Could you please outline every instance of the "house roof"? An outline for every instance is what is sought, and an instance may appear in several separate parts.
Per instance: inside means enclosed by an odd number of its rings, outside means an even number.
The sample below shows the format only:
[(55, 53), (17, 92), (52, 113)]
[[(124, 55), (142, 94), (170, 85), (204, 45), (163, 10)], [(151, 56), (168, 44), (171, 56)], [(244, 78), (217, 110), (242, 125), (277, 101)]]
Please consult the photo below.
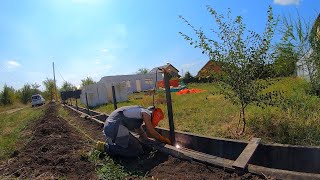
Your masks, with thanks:
[(156, 67), (149, 71), (151, 72), (148, 73), (156, 73), (157, 69), (163, 69), (164, 68), (165, 69), (169, 67), (170, 66), (171, 66), (179, 72), (179, 70), (174, 67), (174, 66), (169, 63), (168, 63), (165, 65)]

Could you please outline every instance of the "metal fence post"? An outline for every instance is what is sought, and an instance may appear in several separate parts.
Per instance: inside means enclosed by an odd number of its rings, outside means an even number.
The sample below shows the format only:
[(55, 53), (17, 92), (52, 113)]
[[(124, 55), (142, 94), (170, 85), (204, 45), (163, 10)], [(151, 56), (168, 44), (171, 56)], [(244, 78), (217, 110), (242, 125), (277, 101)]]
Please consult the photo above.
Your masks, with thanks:
[(76, 100), (76, 108), (78, 111), (78, 106), (77, 97)]
[(117, 103), (116, 98), (115, 89), (114, 85), (112, 85), (112, 89), (113, 99), (114, 108), (116, 111), (117, 107)]
[(170, 133), (170, 139), (173, 145), (175, 145), (175, 140), (174, 123), (173, 118), (172, 103), (171, 98), (170, 85), (168, 73), (163, 70), (164, 76), (165, 89), (166, 93), (167, 107), (169, 123)]
[(85, 93), (86, 99), (86, 103), (88, 114), (89, 116), (90, 114), (90, 112), (88, 103), (87, 92)]

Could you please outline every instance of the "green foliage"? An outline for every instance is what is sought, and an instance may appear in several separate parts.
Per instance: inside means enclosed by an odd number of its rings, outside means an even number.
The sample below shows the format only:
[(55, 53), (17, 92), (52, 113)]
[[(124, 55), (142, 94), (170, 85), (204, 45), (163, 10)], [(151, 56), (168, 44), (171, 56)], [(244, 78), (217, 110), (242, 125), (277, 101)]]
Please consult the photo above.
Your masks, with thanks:
[(103, 155), (105, 156), (102, 160), (100, 159), (101, 153), (102, 152), (95, 150), (90, 151), (89, 160), (97, 165), (98, 164), (102, 164), (102, 166), (97, 169), (97, 174), (98, 172), (99, 179), (108, 179), (112, 180), (117, 179), (121, 180), (126, 178), (129, 174), (125, 172), (124, 168), (120, 165), (115, 163), (109, 156)]
[(275, 77), (286, 77), (290, 76), (295, 75), (296, 71), (296, 64), (298, 60), (298, 56), (296, 52), (295, 53), (293, 45), (290, 43), (286, 44), (279, 44), (276, 50), (276, 58), (274, 64), (273, 63), (275, 73), (276, 73)]
[(9, 87), (5, 84), (3, 88), (3, 91), (1, 92), (0, 101), (1, 99), (1, 104), (5, 105), (9, 105), (13, 104), (15, 96), (15, 90), (11, 87)]
[(187, 71), (184, 76), (183, 78), (183, 82), (186, 84), (193, 82), (194, 82), (195, 79), (194, 78), (189, 71)]
[(145, 68), (142, 68), (138, 69), (139, 70), (135, 73), (138, 74), (147, 74), (149, 71), (149, 69)]
[(91, 77), (87, 77), (86, 79), (81, 80), (82, 84), (81, 85), (82, 87), (88, 85), (96, 83)]
[(23, 104), (26, 104), (31, 101), (31, 97), (33, 92), (32, 91), (31, 86), (28, 84), (26, 84), (22, 87), (21, 92), (20, 99)]
[(71, 91), (76, 89), (76, 88), (72, 83), (65, 81), (62, 86), (61, 85), (60, 91)]
[(49, 99), (53, 100), (54, 99), (55, 91), (55, 83), (53, 79), (49, 79), (47, 78), (44, 82), (43, 80), (43, 84), (45, 87), (45, 92), (44, 90), (43, 95), (45, 99)]
[(240, 134), (244, 133), (246, 123), (245, 110), (249, 104), (263, 104), (267, 105), (271, 100), (273, 103), (272, 98), (279, 96), (280, 92), (261, 94), (262, 91), (272, 84), (265, 78), (268, 72), (266, 67), (273, 58), (273, 54), (270, 51), (271, 42), (274, 35), (274, 31), (278, 21), (274, 19), (271, 5), (268, 11), (268, 19), (266, 25), (265, 32), (261, 35), (253, 31), (246, 31), (246, 27), (241, 16), (237, 16), (233, 20), (230, 9), (226, 16), (219, 14), (212, 8), (208, 6), (207, 9), (213, 17), (220, 31), (212, 30), (215, 35), (220, 39), (219, 41), (209, 37), (202, 29), (197, 29), (193, 26), (184, 18), (180, 16), (181, 19), (189, 26), (193, 29), (196, 35), (196, 40), (189, 36), (180, 32), (180, 33), (193, 47), (202, 49), (202, 53), (207, 55), (209, 59), (213, 59), (221, 63), (222, 73), (219, 73), (220, 77), (221, 93), (234, 104), (240, 106), (240, 119), (242, 119), (243, 127)]

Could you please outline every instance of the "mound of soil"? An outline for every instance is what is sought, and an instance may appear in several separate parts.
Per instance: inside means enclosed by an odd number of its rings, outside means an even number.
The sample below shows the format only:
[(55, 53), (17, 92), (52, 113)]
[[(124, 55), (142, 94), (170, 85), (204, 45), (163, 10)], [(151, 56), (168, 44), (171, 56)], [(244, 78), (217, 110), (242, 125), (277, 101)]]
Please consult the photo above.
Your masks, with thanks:
[(57, 107), (53, 104), (49, 104), (44, 116), (31, 127), (32, 135), (29, 143), (24, 148), (19, 151), (17, 151), (12, 154), (13, 158), (8, 161), (3, 167), (0, 167), (0, 175), (11, 178), (34, 179), (50, 179), (63, 178), (65, 177), (69, 179), (97, 179), (95, 172), (95, 166), (87, 160), (85, 155), (90, 149), (88, 142), (79, 135), (71, 126), (66, 123), (66, 121), (57, 116)]

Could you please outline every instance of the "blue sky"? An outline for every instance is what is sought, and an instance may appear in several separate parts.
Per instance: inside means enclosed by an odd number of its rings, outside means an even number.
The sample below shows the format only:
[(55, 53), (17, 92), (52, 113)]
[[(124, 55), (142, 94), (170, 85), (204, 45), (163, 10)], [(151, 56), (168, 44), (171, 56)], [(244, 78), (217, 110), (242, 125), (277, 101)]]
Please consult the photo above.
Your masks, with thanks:
[(263, 31), (266, 20), (266, 12), (269, 5), (273, 6), (275, 15), (291, 14), (295, 18), (297, 10), (303, 18), (314, 20), (320, 11), (320, 0), (202, 0), (163, 0), (159, 1), (151, 0), (36, 0), (0, 0), (0, 87), (6, 84), (15, 88), (21, 88), (23, 84), (36, 82), (42, 85), (42, 81), (47, 78), (53, 78), (52, 71), (52, 61), (56, 63), (56, 78), (59, 87), (65, 80), (79, 86), (81, 80), (88, 76), (97, 81), (103, 76), (135, 73), (140, 68), (146, 68), (151, 69), (169, 62), (182, 72), (190, 71), (194, 76), (209, 59), (198, 50), (193, 48), (179, 35), (179, 31), (189, 33), (190, 29), (177, 17), (181, 15), (188, 19), (194, 26), (206, 28), (214, 28), (212, 19), (206, 9), (206, 5), (209, 5), (221, 13), (226, 12), (227, 8), (231, 8), (233, 15), (243, 15), (248, 28), (259, 32)]

